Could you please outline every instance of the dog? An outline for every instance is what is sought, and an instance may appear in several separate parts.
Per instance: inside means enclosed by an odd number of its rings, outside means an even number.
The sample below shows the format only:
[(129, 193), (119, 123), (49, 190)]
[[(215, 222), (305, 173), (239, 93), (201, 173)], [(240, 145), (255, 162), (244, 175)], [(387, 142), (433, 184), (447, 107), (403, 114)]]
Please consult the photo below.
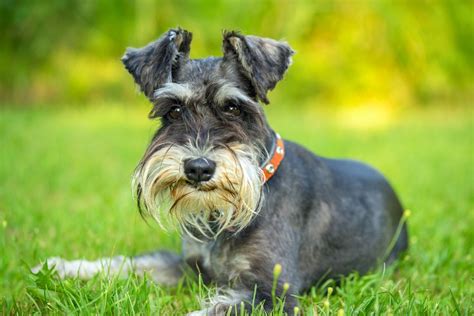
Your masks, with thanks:
[[(383, 263), (390, 263), (408, 248), (408, 236), (401, 203), (389, 183), (379, 172), (360, 162), (322, 158), (292, 142), (281, 138), (267, 122), (261, 103), (269, 104), (267, 93), (281, 80), (290, 65), (294, 50), (285, 42), (228, 31), (223, 32), (223, 57), (193, 59), (189, 57), (192, 33), (179, 28), (169, 30), (157, 40), (140, 49), (129, 48), (121, 60), (144, 94), (154, 105), (148, 117), (161, 119), (161, 124), (137, 167), (132, 181), (139, 209), (143, 217), (151, 217), (164, 226), (171, 224), (178, 226), (183, 241), (182, 254), (160, 251), (131, 258), (121, 256), (93, 261), (52, 258), (47, 261), (47, 267), (55, 269), (60, 277), (78, 277), (87, 279), (104, 270), (111, 275), (148, 274), (158, 284), (172, 285), (178, 282), (187, 267), (199, 273), (205, 282), (215, 282), (222, 290), (208, 305), (189, 315), (224, 315), (231, 309), (239, 314), (241, 309), (251, 310), (251, 302), (261, 303), (266, 310), (272, 310), (272, 292), (285, 298), (285, 311), (291, 313), (298, 303), (295, 295), (303, 293), (316, 283), (329, 278), (337, 278), (355, 272), (363, 274)], [(275, 272), (279, 276), (274, 290)]]

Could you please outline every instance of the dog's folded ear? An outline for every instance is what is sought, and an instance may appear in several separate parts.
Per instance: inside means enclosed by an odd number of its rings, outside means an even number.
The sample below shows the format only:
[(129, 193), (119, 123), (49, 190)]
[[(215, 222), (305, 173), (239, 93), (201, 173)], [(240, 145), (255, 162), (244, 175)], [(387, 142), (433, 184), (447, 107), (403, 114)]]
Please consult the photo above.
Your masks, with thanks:
[(272, 39), (253, 36), (246, 36), (234, 31), (226, 31), (223, 35), (223, 46), (224, 60), (227, 62), (237, 62), (243, 74), (251, 83), (255, 90), (256, 97), (266, 104), (270, 103), (267, 97), (267, 92), (275, 87), (276, 83), (282, 79), (284, 74), (291, 63), (291, 58), (294, 52), (290, 46), (284, 42), (276, 41)]
[(188, 60), (189, 56), (190, 46), (192, 39), (192, 33), (179, 28), (170, 30), (155, 41), (142, 48), (128, 48), (125, 54), (121, 59), (125, 67), (134, 78), (135, 82), (140, 86), (142, 92), (151, 100), (153, 100), (153, 94), (155, 90), (165, 83), (172, 81), (174, 75), (181, 65)]

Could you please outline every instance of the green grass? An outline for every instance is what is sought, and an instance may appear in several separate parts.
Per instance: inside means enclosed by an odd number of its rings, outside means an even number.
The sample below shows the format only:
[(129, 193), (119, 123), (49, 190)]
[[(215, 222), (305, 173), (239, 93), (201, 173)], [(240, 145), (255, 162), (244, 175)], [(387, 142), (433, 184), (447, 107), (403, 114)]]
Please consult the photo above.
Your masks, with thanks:
[[(179, 315), (199, 308), (199, 298), (205, 298), (216, 289), (204, 287), (198, 280), (189, 278), (176, 288), (164, 288), (134, 277), (124, 280), (96, 278), (88, 282), (76, 280), (58, 281), (48, 273), (30, 274), (29, 268), (48, 257), (59, 256), (70, 259), (84, 257), (89, 259), (120, 254), (132, 255), (159, 248), (180, 249), (180, 241), (176, 233), (164, 233), (154, 225), (146, 225), (139, 216), (132, 198), (129, 184), (131, 174), (157, 122), (147, 122), (145, 108), (97, 105), (81, 109), (30, 109), (26, 110), (3, 108), (0, 117), (0, 305), (0, 313), (103, 314), (148, 314)], [(412, 215), (408, 218), (411, 240), (409, 253), (393, 267), (365, 276), (350, 275), (328, 298), (327, 288), (334, 285), (330, 282), (320, 285), (299, 299), (305, 315), (335, 314), (342, 308), (346, 314), (416, 314), (472, 315), (474, 311), (474, 262), (473, 117), (470, 109), (439, 109), (402, 111), (386, 125), (367, 129), (351, 128), (329, 111), (299, 110), (295, 104), (290, 112), (269, 106), (269, 121), (282, 136), (297, 141), (324, 156), (356, 158), (370, 163), (387, 175)]]

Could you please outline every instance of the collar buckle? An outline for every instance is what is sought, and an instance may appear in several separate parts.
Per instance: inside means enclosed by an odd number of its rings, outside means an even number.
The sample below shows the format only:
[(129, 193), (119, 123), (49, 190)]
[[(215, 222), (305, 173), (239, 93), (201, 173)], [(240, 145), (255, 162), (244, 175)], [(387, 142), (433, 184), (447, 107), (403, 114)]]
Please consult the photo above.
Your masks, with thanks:
[(263, 173), (264, 177), (264, 182), (266, 182), (274, 175), (283, 159), (285, 154), (284, 143), (282, 139), (279, 134), (275, 133), (275, 136), (272, 148), (272, 153), (268, 160), (262, 165), (261, 169)]

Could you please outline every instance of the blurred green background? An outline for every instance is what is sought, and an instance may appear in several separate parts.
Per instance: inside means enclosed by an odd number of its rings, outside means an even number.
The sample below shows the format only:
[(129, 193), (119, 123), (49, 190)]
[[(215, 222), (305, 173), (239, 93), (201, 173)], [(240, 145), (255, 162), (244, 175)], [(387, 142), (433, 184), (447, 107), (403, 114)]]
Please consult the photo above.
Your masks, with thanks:
[(287, 78), (272, 98), (287, 104), (366, 107), (381, 109), (420, 105), (464, 103), (473, 97), (474, 46), (473, 33), (474, 23), (472, 1), (389, 1), (351, 0), (339, 1), (289, 0), (237, 1), (129, 0), (65, 1), (61, 0), (39, 1), (23, 1), (3, 0), (0, 4), (1, 49), (0, 54), (0, 97), (3, 102), (20, 106), (35, 104), (66, 104), (81, 105), (93, 101), (137, 101), (131, 79), (121, 66), (120, 58), (127, 46), (141, 47), (172, 27), (180, 26), (194, 32), (191, 56), (195, 58), (221, 54), (221, 33), (223, 29), (236, 29), (246, 33), (287, 40), (297, 52)]
[[(392, 183), (404, 204), (413, 214), (408, 221), (411, 235), (409, 255), (399, 262), (399, 270), (374, 275), (377, 281), (355, 281), (333, 295), (330, 312), (322, 305), (325, 289), (302, 298), (305, 315), (317, 307), (319, 315), (334, 315), (340, 307), (348, 314), (456, 314), (472, 315), (474, 250), (474, 117), (472, 109), (474, 96), (474, 6), (472, 1), (369, 1), (247, 1), (154, 1), (148, 0), (24, 1), (0, 0), (0, 314), (27, 314), (40, 313), (63, 314), (101, 314), (110, 309), (110, 314), (157, 313), (157, 306), (183, 314), (197, 308), (199, 294), (177, 296), (172, 290), (153, 297), (156, 288), (145, 286), (141, 296), (129, 284), (63, 283), (32, 275), (28, 268), (51, 256), (91, 259), (119, 254), (132, 255), (160, 248), (180, 249), (179, 236), (145, 224), (138, 214), (130, 190), (130, 177), (158, 123), (145, 118), (151, 105), (138, 91), (119, 60), (127, 46), (142, 47), (172, 27), (180, 26), (194, 32), (191, 58), (221, 55), (221, 33), (223, 29), (237, 29), (245, 33), (287, 40), (297, 52), (285, 78), (269, 96), (272, 104), (264, 107), (271, 124), (284, 138), (294, 140), (321, 155), (331, 157), (349, 157), (367, 162), (382, 171)], [(75, 299), (64, 298), (65, 293)]]

